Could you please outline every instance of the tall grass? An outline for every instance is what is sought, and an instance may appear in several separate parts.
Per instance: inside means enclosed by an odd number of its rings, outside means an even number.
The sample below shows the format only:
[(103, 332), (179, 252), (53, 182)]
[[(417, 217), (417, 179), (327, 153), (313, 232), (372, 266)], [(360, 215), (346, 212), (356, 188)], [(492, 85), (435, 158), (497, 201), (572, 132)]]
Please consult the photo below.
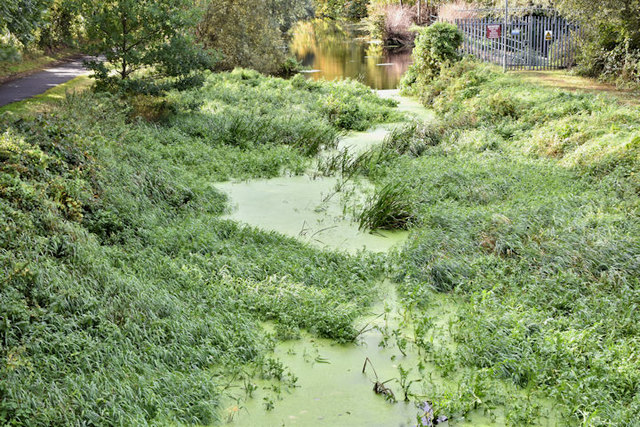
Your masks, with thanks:
[[(374, 97), (370, 90), (353, 82), (329, 83), (273, 79), (246, 70), (230, 73), (211, 75), (202, 91), (170, 94), (171, 114), (160, 123), (131, 118), (131, 107), (108, 95), (83, 94), (70, 97), (51, 113), (17, 120), (4, 116), (0, 128), (0, 423), (20, 425), (81, 425), (210, 424), (220, 421), (218, 407), (232, 380), (273, 365), (266, 355), (275, 338), (263, 331), (260, 321), (271, 320), (288, 331), (304, 328), (342, 343), (358, 335), (351, 323), (375, 297), (375, 278), (381, 274), (380, 261), (364, 254), (352, 256), (321, 251), (280, 236), (219, 219), (227, 204), (211, 183), (229, 178), (274, 177), (286, 170), (300, 173), (320, 147), (333, 146), (340, 131), (393, 117), (391, 104)], [(325, 101), (332, 93), (345, 107), (345, 116), (326, 114)]]
[[(450, 295), (459, 305), (451, 324), (455, 347), (427, 343), (423, 347), (445, 372), (469, 365), (494, 378), (510, 380), (532, 393), (552, 398), (567, 424), (610, 425), (635, 425), (639, 412), (640, 362), (636, 356), (640, 351), (640, 318), (635, 308), (640, 302), (640, 181), (638, 177), (640, 161), (640, 112), (611, 98), (589, 94), (570, 93), (525, 83), (516, 76), (500, 74), (493, 67), (465, 61), (445, 69), (421, 97), (438, 112), (439, 121), (431, 126), (438, 138), (411, 123), (393, 134), (386, 147), (405, 147), (386, 156), (383, 169), (367, 175), (376, 181), (375, 201), (385, 198), (385, 203), (372, 204), (363, 214), (365, 218), (389, 217), (389, 206), (401, 205), (401, 212), (412, 217), (412, 236), (394, 260), (396, 276), (405, 303), (416, 308), (416, 322), (435, 315), (430, 306), (434, 293)], [(515, 426), (541, 419), (542, 414), (523, 409), (510, 417)], [(443, 397), (433, 403), (453, 411), (465, 403), (455, 404)], [(474, 394), (459, 397), (474, 403)]]

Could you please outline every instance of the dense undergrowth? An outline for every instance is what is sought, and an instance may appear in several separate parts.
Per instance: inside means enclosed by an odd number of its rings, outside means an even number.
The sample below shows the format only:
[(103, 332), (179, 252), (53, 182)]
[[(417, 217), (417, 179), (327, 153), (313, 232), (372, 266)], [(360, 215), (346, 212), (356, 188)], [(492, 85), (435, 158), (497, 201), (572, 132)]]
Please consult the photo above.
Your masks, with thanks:
[[(567, 424), (604, 425), (636, 425), (640, 411), (640, 315), (637, 309), (640, 299), (640, 111), (609, 98), (590, 94), (569, 93), (525, 83), (518, 77), (499, 73), (492, 67), (465, 60), (445, 69), (420, 96), (439, 113), (434, 123), (414, 123), (394, 131), (382, 146), (343, 163), (348, 174), (363, 173), (376, 182), (377, 190), (361, 214), (361, 224), (371, 228), (411, 228), (413, 233), (394, 261), (401, 294), (408, 306), (437, 317), (429, 308), (435, 292), (447, 294), (460, 303), (452, 328), (455, 347), (424, 345), (434, 361), (449, 372), (457, 366), (472, 366), (487, 377), (507, 379), (527, 390), (539, 392), (552, 399)], [(445, 410), (480, 407), (491, 411), (491, 382), (487, 381), (454, 402), (445, 396), (434, 402)], [(544, 414), (533, 405), (523, 409), (513, 423), (520, 426), (538, 419)]]
[(351, 322), (375, 297), (375, 279), (382, 273), (373, 255), (349, 255), (321, 251), (284, 237), (219, 219), (226, 201), (211, 183), (231, 178), (268, 177), (302, 171), (319, 148), (333, 146), (339, 133), (396, 117), (391, 103), (374, 98), (370, 90), (354, 82), (325, 83), (267, 78), (250, 71), (239, 70), (232, 73), (210, 75), (203, 90), (170, 94), (166, 117), (159, 123), (140, 120), (138, 112), (112, 96), (87, 93), (69, 97), (48, 114), (18, 119), (10, 115), (1, 118), (0, 141), (0, 423), (36, 425), (135, 425), (151, 423), (210, 423), (218, 420), (218, 405), (231, 379), (250, 375), (255, 369), (262, 377), (296, 381), (265, 353), (275, 340), (260, 327), (260, 321), (275, 320), (277, 336), (294, 336), (299, 328), (340, 341), (352, 341), (357, 333)]

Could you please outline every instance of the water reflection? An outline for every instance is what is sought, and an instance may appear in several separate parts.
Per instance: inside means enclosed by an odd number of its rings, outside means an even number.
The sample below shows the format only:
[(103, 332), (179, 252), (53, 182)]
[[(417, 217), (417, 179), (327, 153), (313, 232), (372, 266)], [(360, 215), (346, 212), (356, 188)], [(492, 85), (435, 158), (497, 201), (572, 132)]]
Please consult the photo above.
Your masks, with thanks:
[(360, 81), (375, 89), (389, 89), (396, 88), (403, 74), (411, 63), (411, 49), (385, 49), (381, 44), (371, 43), (364, 38), (365, 33), (352, 24), (321, 20), (314, 20), (306, 22), (299, 23), (293, 31), (291, 50), (304, 65), (315, 71), (307, 74), (309, 78), (318, 79), (324, 78), (328, 80), (339, 78), (349, 77)]

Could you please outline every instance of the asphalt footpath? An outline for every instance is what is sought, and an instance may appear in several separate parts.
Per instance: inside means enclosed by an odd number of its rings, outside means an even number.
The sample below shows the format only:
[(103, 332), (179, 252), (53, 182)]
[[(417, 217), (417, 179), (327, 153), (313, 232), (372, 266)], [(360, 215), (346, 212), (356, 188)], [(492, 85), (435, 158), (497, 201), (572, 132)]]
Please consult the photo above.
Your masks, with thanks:
[(48, 68), (25, 77), (14, 80), (0, 85), (0, 107), (15, 102), (27, 99), (40, 94), (54, 87), (64, 83), (74, 78), (89, 72), (83, 65), (84, 58), (80, 57), (64, 63)]

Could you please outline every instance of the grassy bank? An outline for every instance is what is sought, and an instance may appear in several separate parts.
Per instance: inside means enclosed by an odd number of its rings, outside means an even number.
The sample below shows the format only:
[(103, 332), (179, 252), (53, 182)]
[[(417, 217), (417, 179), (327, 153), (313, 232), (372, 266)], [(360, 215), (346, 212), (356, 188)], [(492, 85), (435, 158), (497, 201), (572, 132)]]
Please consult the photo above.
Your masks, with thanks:
[(93, 85), (94, 80), (87, 75), (83, 75), (75, 78), (67, 82), (54, 87), (41, 94), (25, 100), (11, 103), (0, 107), (0, 114), (9, 112), (18, 116), (27, 116), (46, 112), (57, 107), (56, 103), (63, 100), (69, 93), (78, 93), (88, 89)]
[[(443, 299), (458, 304), (450, 329), (454, 340), (453, 345), (438, 345), (428, 340), (422, 344), (428, 354), (446, 373), (470, 366), (484, 378), (453, 400), (450, 395), (434, 396), (434, 403), (453, 416), (477, 407), (489, 410), (504, 398), (496, 397), (490, 379), (506, 379), (539, 396), (550, 397), (567, 424), (604, 425), (634, 425), (640, 412), (640, 315), (636, 308), (640, 301), (640, 175), (640, 110), (609, 97), (565, 92), (524, 82), (520, 77), (497, 72), (493, 67), (464, 61), (446, 69), (420, 97), (439, 114), (438, 121), (426, 124), (411, 124), (394, 132), (383, 145), (348, 162), (347, 172), (368, 175), (378, 188), (361, 214), (361, 225), (372, 228), (409, 228), (412, 232), (408, 242), (392, 261), (401, 293), (407, 306), (414, 309), (424, 337), (444, 335), (431, 320), (439, 316), (432, 303)], [(515, 426), (543, 420), (544, 412), (534, 402), (512, 410), (509, 418)]]
[(40, 70), (52, 64), (77, 54), (77, 51), (69, 49), (64, 49), (64, 50), (50, 54), (46, 54), (39, 52), (33, 52), (24, 54), (22, 58), (18, 61), (0, 61), (0, 82), (11, 80), (13, 78)]
[[(162, 101), (139, 98), (126, 103), (111, 96), (85, 92), (69, 96), (43, 115), (2, 116), (0, 139), (0, 422), (11, 424), (98, 424), (111, 425), (196, 423), (207, 424), (219, 420), (218, 403), (228, 392), (229, 382), (243, 378), (249, 392), (253, 376), (281, 379), (284, 387), (293, 385), (296, 379), (266, 355), (276, 338), (295, 336), (300, 328), (340, 341), (352, 341), (357, 333), (351, 323), (375, 297), (375, 280), (382, 272), (374, 256), (323, 252), (284, 237), (218, 219), (226, 208), (225, 197), (214, 189), (213, 182), (233, 178), (267, 177), (301, 172), (320, 148), (334, 146), (341, 132), (396, 118), (392, 102), (379, 100), (366, 87), (352, 82), (324, 83), (268, 78), (240, 69), (232, 73), (210, 75), (203, 90), (171, 94)], [(266, 334), (259, 324), (267, 319), (275, 322), (276, 335)]]

